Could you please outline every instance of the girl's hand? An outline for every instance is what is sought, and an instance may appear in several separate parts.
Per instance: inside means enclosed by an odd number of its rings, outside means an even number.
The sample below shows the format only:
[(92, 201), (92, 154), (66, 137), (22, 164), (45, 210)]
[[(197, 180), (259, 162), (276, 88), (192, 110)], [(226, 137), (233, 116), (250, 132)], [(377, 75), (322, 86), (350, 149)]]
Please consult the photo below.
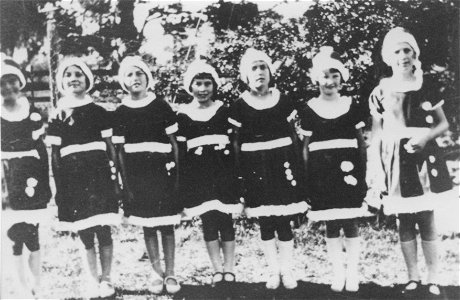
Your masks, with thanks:
[(428, 129), (419, 132), (411, 137), (409, 141), (404, 145), (404, 147), (408, 153), (416, 153), (422, 151), (427, 143), (430, 139), (429, 135), (428, 135), (430, 130)]

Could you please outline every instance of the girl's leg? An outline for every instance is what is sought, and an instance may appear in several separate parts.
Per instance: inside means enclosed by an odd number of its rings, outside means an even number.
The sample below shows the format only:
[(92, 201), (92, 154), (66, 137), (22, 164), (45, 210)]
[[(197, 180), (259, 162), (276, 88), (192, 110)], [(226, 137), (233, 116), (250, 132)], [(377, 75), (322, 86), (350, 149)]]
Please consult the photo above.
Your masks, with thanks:
[(13, 251), (14, 263), (16, 271), (17, 278), (19, 283), (18, 290), (25, 293), (28, 292), (30, 293), (27, 283), (26, 272), (23, 255), (23, 248), (26, 234), (26, 223), (19, 223), (13, 225), (7, 232), (7, 236), (14, 242), (13, 247)]
[[(427, 284), (438, 284), (438, 260), (439, 262), (437, 247), (437, 235), (435, 226), (434, 215), (434, 211), (425, 211), (417, 214), (417, 221), (418, 223), (422, 241), (422, 248), (424, 255), (426, 264), (428, 271)], [(439, 294), (439, 291), (435, 291), (434, 294)]]
[[(399, 232), (402, 252), (405, 260), (408, 272), (409, 281), (419, 281), (420, 279), (417, 263), (417, 247), (416, 232), (415, 227), (416, 219), (415, 214), (399, 214)], [(417, 288), (414, 284), (414, 289)]]
[(156, 228), (147, 227), (143, 227), (145, 244), (146, 244), (146, 248), (152, 267), (154, 271), (154, 276), (155, 278), (153, 284), (156, 285), (162, 283), (162, 278), (164, 277), (164, 273), (161, 266), (158, 241), (157, 230)]
[(345, 235), (346, 256), (347, 260), (346, 277), (346, 281), (345, 290), (352, 292), (357, 292), (359, 288), (359, 280), (358, 269), (360, 250), (360, 239), (358, 235), (358, 223), (356, 219), (352, 219), (350, 220), (345, 220), (342, 222)]
[(279, 287), (280, 283), (280, 270), (278, 261), (277, 256), (277, 248), (274, 234), (275, 230), (274, 217), (260, 217), (259, 220), (262, 243), (263, 243), (265, 257), (268, 265), (269, 271), (269, 276), (266, 285), (267, 289), (275, 289)]
[(167, 226), (161, 227), (162, 242), (164, 254), (165, 262), (165, 272), (166, 278), (165, 283), (167, 292), (173, 294), (180, 290), (180, 286), (178, 281), (175, 277), (174, 267), (175, 263), (175, 237), (174, 228), (171, 224), (171, 226)]
[(33, 276), (34, 276), (34, 282), (33, 291), (34, 293), (38, 292), (39, 288), (40, 288), (41, 268), (41, 255), (40, 250), (38, 250), (30, 252), (28, 263), (29, 263), (29, 267)]
[(99, 283), (99, 278), (97, 264), (97, 258), (94, 241), (95, 235), (95, 227), (90, 227), (92, 228), (85, 229), (78, 232), (81, 240), (83, 242), (85, 249), (86, 253), (86, 257), (88, 268), (89, 271), (91, 275), (95, 282)]
[(235, 259), (235, 231), (233, 226), (233, 222), (231, 214), (222, 214), (220, 226), (220, 235), (222, 243), (222, 249), (224, 260), (224, 265), (223, 269), (225, 273), (226, 272), (234, 273)]
[(97, 258), (94, 241), (95, 235), (95, 227), (90, 227), (92, 228), (85, 229), (78, 232), (81, 239), (84, 245), (86, 254), (86, 259), (89, 272), (91, 275), (91, 280), (88, 281), (84, 292), (87, 296), (91, 298), (95, 297), (99, 297), (100, 294), (99, 289), (99, 279), (97, 263)]
[(343, 262), (343, 247), (342, 240), (340, 237), (340, 229), (341, 225), (339, 221), (326, 221), (326, 244), (328, 255), (332, 265), (333, 273), (333, 277), (331, 286), (331, 290), (338, 292), (342, 291), (344, 287), (345, 283), (345, 270)]
[(283, 284), (286, 289), (293, 289), (297, 287), (297, 282), (294, 277), (292, 273), (293, 264), (292, 260), (294, 255), (293, 246), (294, 246), (292, 229), (290, 223), (290, 217), (277, 217), (277, 231), (279, 243), (280, 258), (281, 272), (281, 276)]
[(220, 244), (218, 238), (218, 224), (219, 220), (216, 211), (211, 211), (206, 213), (201, 216), (203, 229), (203, 233), (206, 246), (213, 268), (215, 273), (223, 271), (222, 265), (222, 261), (220, 253)]
[(111, 235), (111, 230), (110, 226), (99, 226), (96, 232), (97, 237), (99, 244), (99, 253), (101, 264), (101, 281), (111, 282), (110, 278), (112, 262), (113, 258), (113, 241)]

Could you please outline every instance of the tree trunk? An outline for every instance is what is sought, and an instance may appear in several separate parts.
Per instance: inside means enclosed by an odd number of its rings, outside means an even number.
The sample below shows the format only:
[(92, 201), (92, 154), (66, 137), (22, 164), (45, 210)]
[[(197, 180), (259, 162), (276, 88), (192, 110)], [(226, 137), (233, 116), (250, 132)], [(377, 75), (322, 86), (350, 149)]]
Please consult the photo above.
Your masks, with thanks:
[(59, 95), (56, 84), (56, 73), (59, 61), (60, 45), (60, 40), (57, 28), (56, 27), (56, 22), (54, 16), (56, 11), (52, 10), (47, 13), (47, 37), (49, 45), (48, 61), (49, 75), (49, 79), (50, 99), (53, 106), (56, 106)]

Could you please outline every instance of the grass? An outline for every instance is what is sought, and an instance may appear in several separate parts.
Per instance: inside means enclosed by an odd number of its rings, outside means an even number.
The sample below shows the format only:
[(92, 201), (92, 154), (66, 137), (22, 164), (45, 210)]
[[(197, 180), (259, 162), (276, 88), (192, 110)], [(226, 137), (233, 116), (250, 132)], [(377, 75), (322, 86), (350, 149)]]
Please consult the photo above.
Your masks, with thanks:
[[(64, 234), (54, 231), (52, 223), (40, 225), (40, 237), (42, 249), (42, 258), (43, 298), (82, 298), (81, 291), (86, 273), (84, 262), (81, 258), (84, 250), (78, 237)], [(364, 222), (360, 228), (360, 234), (363, 240), (360, 264), (360, 282), (372, 282), (379, 285), (386, 286), (407, 281), (405, 267), (395, 230), (388, 227), (376, 230)], [(147, 261), (138, 261), (145, 249), (141, 228), (125, 225), (113, 229), (114, 247), (113, 281), (117, 288), (123, 292), (123, 299), (145, 299), (150, 279), (151, 267)], [(202, 236), (200, 220), (181, 225), (176, 231), (176, 273), (185, 285), (205, 285), (209, 282), (212, 271)], [(313, 283), (328, 284), (331, 274), (326, 255), (324, 235), (324, 226), (316, 224), (305, 224), (295, 230), (295, 272), (299, 279)], [(257, 224), (243, 220), (237, 222), (236, 275), (238, 281), (252, 283), (264, 281), (265, 265)], [(441, 281), (443, 285), (459, 286), (459, 238), (456, 233), (442, 236), (440, 244)], [(3, 259), (2, 276), (2, 298), (14, 298), (14, 287), (13, 266), (11, 262), (11, 245), (7, 237), (2, 234), (2, 255)], [(426, 278), (423, 256), (419, 253), (422, 278)], [(167, 300), (167, 295), (159, 298)]]

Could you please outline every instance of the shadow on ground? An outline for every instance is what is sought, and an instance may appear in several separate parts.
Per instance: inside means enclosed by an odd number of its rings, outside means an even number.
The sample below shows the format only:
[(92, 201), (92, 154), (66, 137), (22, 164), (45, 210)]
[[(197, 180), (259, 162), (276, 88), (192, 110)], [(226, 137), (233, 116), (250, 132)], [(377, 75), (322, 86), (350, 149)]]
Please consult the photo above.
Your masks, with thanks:
[[(360, 289), (358, 293), (335, 293), (331, 291), (329, 285), (306, 282), (299, 281), (298, 287), (293, 290), (287, 290), (281, 287), (274, 291), (268, 291), (265, 287), (265, 283), (248, 283), (238, 282), (231, 285), (214, 288), (207, 285), (182, 285), (181, 291), (172, 297), (174, 299), (254, 299), (408, 299), (401, 297), (400, 291), (402, 286), (398, 285), (394, 286), (380, 286), (374, 283), (368, 283), (360, 285)], [(442, 296), (435, 299), (460, 299), (460, 286), (447, 286), (441, 288)], [(115, 299), (123, 299), (123, 295), (135, 295), (155, 298), (147, 291), (118, 290)], [(427, 289), (425, 285), (413, 299), (431, 299), (426, 296)]]

